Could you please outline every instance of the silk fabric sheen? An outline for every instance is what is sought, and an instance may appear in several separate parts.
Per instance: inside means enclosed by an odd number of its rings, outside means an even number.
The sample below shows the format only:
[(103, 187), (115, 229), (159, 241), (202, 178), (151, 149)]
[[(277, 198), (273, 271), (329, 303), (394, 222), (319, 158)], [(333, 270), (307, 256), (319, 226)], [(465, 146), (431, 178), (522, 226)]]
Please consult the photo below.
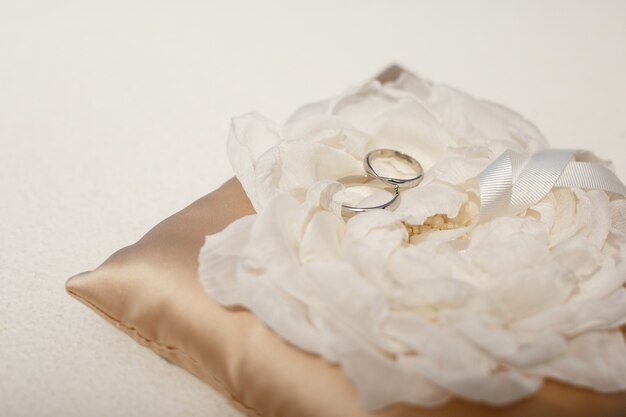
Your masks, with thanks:
[(72, 277), (67, 283), (67, 291), (138, 341), (173, 363), (179, 365), (226, 395), (234, 405), (249, 416), (262, 417), (338, 417), (493, 416), (499, 415), (514, 416), (546, 415), (555, 416), (622, 416), (626, 409), (626, 394), (603, 395), (549, 381), (536, 396), (505, 408), (494, 408), (458, 400), (439, 408), (427, 409), (397, 405), (371, 415), (361, 409), (354, 389), (338, 368), (313, 355), (305, 353), (282, 340), (249, 312), (242, 309), (226, 309), (212, 301), (202, 289), (197, 276), (197, 256), (206, 235), (217, 233), (237, 218), (255, 213), (238, 180), (232, 178), (220, 188), (157, 225), (135, 244), (116, 252), (96, 270)]

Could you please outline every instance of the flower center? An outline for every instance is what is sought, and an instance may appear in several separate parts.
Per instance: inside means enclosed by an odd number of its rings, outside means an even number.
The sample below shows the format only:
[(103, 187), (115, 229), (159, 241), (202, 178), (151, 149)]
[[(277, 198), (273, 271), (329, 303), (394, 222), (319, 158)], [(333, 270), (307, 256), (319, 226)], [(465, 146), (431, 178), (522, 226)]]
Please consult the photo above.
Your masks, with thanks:
[(417, 225), (410, 224), (406, 222), (402, 222), (409, 233), (409, 237), (425, 233), (436, 230), (439, 231), (444, 230), (448, 230), (453, 229), (459, 227), (445, 214), (438, 214), (426, 218), (423, 224)]

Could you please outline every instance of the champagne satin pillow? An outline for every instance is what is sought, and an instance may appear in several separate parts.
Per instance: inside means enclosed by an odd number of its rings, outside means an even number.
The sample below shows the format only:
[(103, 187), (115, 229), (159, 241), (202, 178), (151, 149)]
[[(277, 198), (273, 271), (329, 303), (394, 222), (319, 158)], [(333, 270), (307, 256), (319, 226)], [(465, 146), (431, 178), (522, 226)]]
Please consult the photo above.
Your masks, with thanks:
[(367, 414), (360, 406), (354, 389), (338, 368), (283, 341), (248, 311), (241, 309), (225, 309), (216, 303), (203, 291), (197, 277), (198, 253), (206, 235), (216, 233), (236, 219), (254, 212), (239, 182), (232, 178), (220, 188), (160, 223), (135, 244), (116, 252), (97, 269), (72, 277), (67, 283), (68, 292), (139, 342), (208, 383), (229, 398), (236, 407), (249, 416), (262, 417), (354, 417), (377, 416), (381, 417), (454, 416), (522, 416), (539, 415), (562, 416), (618, 416), (626, 413), (626, 394), (602, 395), (553, 382), (547, 382), (538, 395), (513, 405), (502, 408), (494, 408), (458, 400), (439, 408), (427, 409), (397, 405), (374, 414)]

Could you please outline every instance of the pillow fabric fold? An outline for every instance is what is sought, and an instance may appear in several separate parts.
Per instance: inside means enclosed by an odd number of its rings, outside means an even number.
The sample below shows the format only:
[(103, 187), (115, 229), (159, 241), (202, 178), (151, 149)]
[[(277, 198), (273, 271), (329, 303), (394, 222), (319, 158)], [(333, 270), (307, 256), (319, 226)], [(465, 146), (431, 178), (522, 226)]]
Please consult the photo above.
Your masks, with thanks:
[(360, 405), (354, 388), (338, 368), (289, 344), (276, 335), (251, 313), (243, 309), (227, 309), (214, 302), (203, 290), (198, 280), (198, 253), (206, 235), (217, 233), (236, 219), (255, 213), (238, 181), (232, 178), (220, 188), (160, 223), (136, 243), (115, 253), (95, 270), (74, 276), (67, 283), (67, 291), (144, 346), (203, 380), (227, 397), (232, 404), (248, 416), (261, 417), (338, 417), (499, 416), (549, 415), (554, 416), (620, 416), (626, 408), (626, 394), (604, 395), (550, 381), (546, 383), (537, 396), (506, 407), (491, 407), (456, 399), (444, 406), (430, 409), (396, 405), (375, 413), (367, 413)]

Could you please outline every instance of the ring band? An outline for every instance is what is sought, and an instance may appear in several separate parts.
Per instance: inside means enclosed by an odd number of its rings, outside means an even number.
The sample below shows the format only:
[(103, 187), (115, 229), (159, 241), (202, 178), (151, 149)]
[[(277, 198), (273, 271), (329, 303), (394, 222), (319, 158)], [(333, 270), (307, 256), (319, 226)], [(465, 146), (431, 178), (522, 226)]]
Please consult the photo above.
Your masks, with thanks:
[(358, 184), (367, 184), (371, 182), (378, 184), (379, 188), (389, 191), (391, 187), (393, 196), (390, 200), (380, 205), (368, 207), (359, 207), (343, 204), (341, 206), (341, 212), (343, 217), (351, 217), (359, 213), (379, 209), (388, 209), (398, 201), (399, 194), (399, 190), (397, 186), (389, 187), (388, 184), (381, 182), (376, 178), (365, 175), (355, 175), (342, 178), (337, 181), (345, 185)]
[[(390, 185), (402, 188), (411, 188), (416, 186), (423, 180), (423, 169), (420, 163), (414, 158), (406, 154), (399, 151), (388, 149), (376, 149), (367, 154), (364, 159), (364, 166), (365, 170), (369, 176), (376, 178)], [(417, 175), (411, 178), (406, 179), (389, 177), (378, 175), (372, 165), (372, 161), (382, 157), (393, 157), (405, 161), (416, 171)]]

